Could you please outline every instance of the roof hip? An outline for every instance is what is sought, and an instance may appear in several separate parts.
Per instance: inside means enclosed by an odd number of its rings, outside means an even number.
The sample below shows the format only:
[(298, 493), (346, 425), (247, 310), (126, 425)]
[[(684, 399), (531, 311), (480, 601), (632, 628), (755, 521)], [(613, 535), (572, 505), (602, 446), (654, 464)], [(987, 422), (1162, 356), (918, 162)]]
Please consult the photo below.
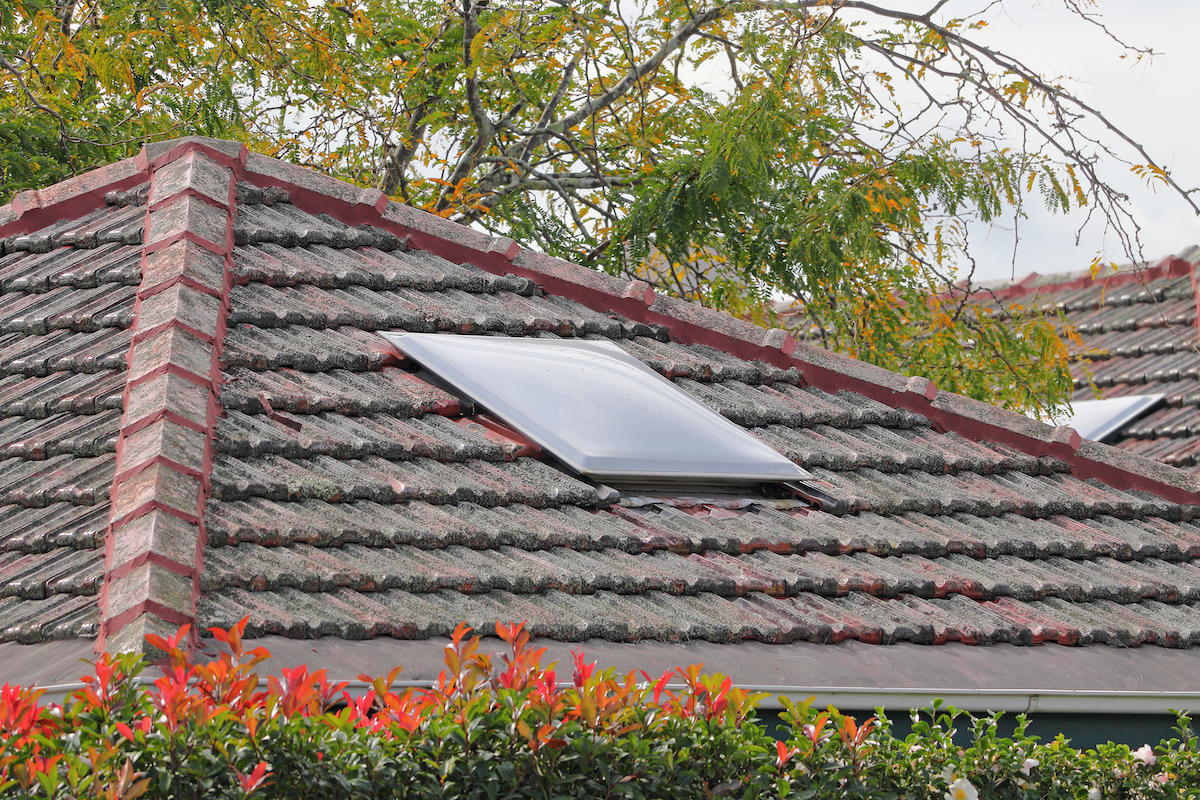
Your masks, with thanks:
[(126, 651), (145, 649), (146, 633), (169, 634), (179, 625), (190, 624), (194, 638), (204, 540), (204, 507), (209, 496), (219, 392), (222, 376), (221, 359), (231, 291), (237, 175), (244, 171), (245, 152), (185, 143), (157, 153), (149, 146), (135, 160), (145, 164), (143, 175), (149, 174), (149, 192), (142, 247), (142, 281), (137, 291), (121, 422), (106, 539), (104, 578), (99, 597), (100, 622), (97, 650)]

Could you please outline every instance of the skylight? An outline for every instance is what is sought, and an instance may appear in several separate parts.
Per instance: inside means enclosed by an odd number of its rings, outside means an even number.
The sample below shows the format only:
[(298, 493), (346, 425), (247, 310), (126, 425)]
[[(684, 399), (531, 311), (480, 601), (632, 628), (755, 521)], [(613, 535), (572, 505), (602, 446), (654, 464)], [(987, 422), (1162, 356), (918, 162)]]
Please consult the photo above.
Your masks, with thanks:
[(696, 400), (612, 343), (601, 341), (555, 340), (432, 334), (382, 333), (400, 351), (580, 474), (605, 481), (665, 481), (778, 482), (808, 480), (814, 477), (778, 452)]
[(1067, 425), (1075, 429), (1082, 438), (1100, 441), (1115, 433), (1155, 408), (1163, 400), (1164, 394), (1145, 394), (1086, 401), (1072, 402), (1072, 413), (1055, 419), (1058, 424)]

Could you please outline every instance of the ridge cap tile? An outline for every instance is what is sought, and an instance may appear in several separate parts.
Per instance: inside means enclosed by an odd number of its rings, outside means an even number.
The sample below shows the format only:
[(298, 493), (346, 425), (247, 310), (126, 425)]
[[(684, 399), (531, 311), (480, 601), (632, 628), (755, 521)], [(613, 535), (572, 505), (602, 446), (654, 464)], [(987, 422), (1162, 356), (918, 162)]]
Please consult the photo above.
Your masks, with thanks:
[(14, 196), (7, 206), (0, 207), (0, 239), (39, 228), (56, 219), (68, 219), (106, 206), (106, 192), (130, 188), (145, 180), (146, 170), (136, 157), (121, 160), (80, 174), (43, 189), (23, 191)]
[[(97, 651), (131, 650), (146, 654), (150, 645), (134, 634), (166, 624), (197, 624), (196, 605), (202, 561), (204, 508), (208, 497), (221, 367), (231, 275), (237, 174), (245, 163), (244, 146), (190, 137), (144, 147), (138, 159), (152, 171), (143, 227), (142, 273), (127, 359), (126, 386), (105, 549), (105, 574), (99, 602), (100, 629), (96, 642)], [(162, 391), (180, 378), (196, 386), (203, 398), (190, 389), (168, 395)], [(208, 258), (190, 249), (193, 244), (213, 254)]]

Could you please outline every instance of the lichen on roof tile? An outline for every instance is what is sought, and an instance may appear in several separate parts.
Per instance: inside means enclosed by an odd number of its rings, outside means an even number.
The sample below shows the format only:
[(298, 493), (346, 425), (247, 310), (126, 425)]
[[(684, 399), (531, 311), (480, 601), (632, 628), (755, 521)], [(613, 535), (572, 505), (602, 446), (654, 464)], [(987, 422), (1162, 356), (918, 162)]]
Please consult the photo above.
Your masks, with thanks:
[[(216, 182), (152, 224), (143, 270), (143, 234), (152, 184), (132, 179), (91, 213), (4, 238), (0, 259), (0, 503), (0, 572), (0, 640), (28, 642), (97, 634), (96, 595), (109, 517), (143, 496), (108, 505), (122, 411), (133, 425), (121, 435), (134, 461), (147, 436), (159, 444), (157, 466), (202, 514), (206, 540), (195, 611), (199, 629), (249, 617), (250, 635), (425, 638), (448, 635), (461, 620), (485, 629), (499, 620), (528, 621), (534, 634), (563, 641), (831, 643), (1114, 644), (1181, 648), (1200, 643), (1193, 604), (1200, 603), (1200, 531), (1180, 473), (1156, 473), (1125, 451), (1152, 452), (1149, 441), (1172, 440), (1161, 457), (1194, 466), (1200, 457), (1194, 299), (1190, 279), (1175, 273), (1145, 285), (1040, 287), (1037, 301), (1079, 322), (1099, 385), (1122, 392), (1166, 389), (1169, 406), (1124, 431), (1123, 451), (1080, 446), (1052, 429), (882, 371), (791, 343), (785, 336), (648, 293), (648, 287), (604, 276), (473, 233), (436, 248), (449, 223), (383, 204), (379, 196), (321, 178), (283, 190), (267, 176), (268, 160), (198, 142), (152, 148), (156, 158), (224, 159)], [(849, 508), (837, 514), (765, 498), (637, 500), (621, 506), (541, 452), (465, 418), (479, 409), (438, 387), (376, 336), (378, 330), (600, 339), (614, 342), (696, 398), (816, 473)], [(217, 361), (203, 336), (170, 358), (146, 359), (157, 344), (141, 334), (131, 352), (135, 289), (144, 276), (140, 320), (157, 328), (227, 327)], [(162, 437), (151, 402), (181, 380), (200, 388), (185, 402), (161, 402), (158, 416), (211, 442), (211, 466), (198, 476), (162, 464), (196, 454)], [(328, 211), (316, 214), (306, 193), (329, 190)], [(163, 232), (185, 238), (154, 253)]]

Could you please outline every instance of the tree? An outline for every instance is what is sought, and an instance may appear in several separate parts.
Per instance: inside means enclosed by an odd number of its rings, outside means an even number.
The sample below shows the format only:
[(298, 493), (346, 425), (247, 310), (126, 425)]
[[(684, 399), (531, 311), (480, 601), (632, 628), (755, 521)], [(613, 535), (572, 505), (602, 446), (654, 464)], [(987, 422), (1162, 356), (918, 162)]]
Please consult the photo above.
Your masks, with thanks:
[[(0, 157), (0, 192), (42, 184), (130, 151), (149, 138), (195, 133), (241, 138), (257, 148), (371, 186), (419, 207), (516, 238), (580, 263), (647, 279), (657, 288), (761, 321), (791, 325), (800, 335), (904, 373), (929, 375), (941, 388), (1044, 412), (1070, 397), (1069, 336), (1052, 314), (996, 302), (973, 284), (965, 221), (1017, 214), (1033, 196), (1057, 211), (1085, 205), (1114, 227), (1132, 259), (1140, 254), (1125, 199), (1104, 181), (1102, 158), (1140, 170), (1196, 208), (1191, 196), (1134, 141), (1059, 84), (977, 41), (983, 17), (954, 18), (945, 0), (920, 13), (858, 0), (327, 0), (0, 0), (0, 139), (17, 140), (29, 158)], [(1060, 0), (1087, 25), (1101, 25), (1088, 0)], [(797, 314), (779, 318), (771, 301), (793, 297)]]

